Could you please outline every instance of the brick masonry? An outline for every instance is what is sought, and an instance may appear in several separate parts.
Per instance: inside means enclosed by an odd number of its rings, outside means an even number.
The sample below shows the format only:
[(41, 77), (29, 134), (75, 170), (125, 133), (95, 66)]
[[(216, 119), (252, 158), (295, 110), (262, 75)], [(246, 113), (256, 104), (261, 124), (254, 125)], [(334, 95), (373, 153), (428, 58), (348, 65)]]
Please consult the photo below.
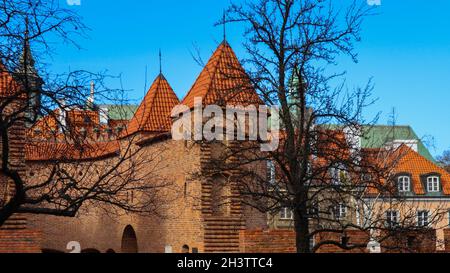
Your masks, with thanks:
[[(266, 230), (258, 229), (256, 230), (242, 230), (240, 233), (240, 253), (296, 253), (295, 232), (292, 230)], [(382, 244), (382, 253), (416, 252), (417, 253), (430, 253), (443, 252), (450, 253), (450, 229), (444, 230), (445, 236), (445, 251), (437, 251), (436, 246), (436, 231), (432, 230), (420, 233), (414, 232), (410, 232), (385, 241)], [(347, 230), (345, 234), (331, 233), (324, 233), (315, 237), (315, 244), (329, 240), (338, 242), (342, 240), (342, 237), (348, 237), (348, 246), (361, 246), (349, 250), (345, 250), (333, 245), (325, 245), (319, 248), (318, 253), (368, 253), (367, 245), (369, 242), (369, 234), (365, 232), (353, 230)], [(412, 247), (408, 249), (408, 244)]]
[(39, 231), (31, 230), (0, 230), (0, 253), (41, 253), (40, 239), (41, 241), (41, 234)]

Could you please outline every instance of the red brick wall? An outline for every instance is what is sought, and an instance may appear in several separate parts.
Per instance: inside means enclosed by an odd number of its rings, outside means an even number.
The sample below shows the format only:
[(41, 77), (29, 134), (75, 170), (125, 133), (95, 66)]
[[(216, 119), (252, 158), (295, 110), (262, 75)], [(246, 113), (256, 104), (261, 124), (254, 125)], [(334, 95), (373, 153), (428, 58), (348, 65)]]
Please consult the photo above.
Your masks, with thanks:
[[(296, 253), (295, 232), (291, 230), (244, 230), (240, 232), (240, 253)], [(395, 237), (390, 237), (382, 243), (382, 253), (397, 253), (401, 252), (410, 253), (432, 253), (436, 252), (436, 231), (432, 230), (426, 232), (411, 232), (399, 234)], [(336, 245), (330, 244), (326, 244), (320, 247), (317, 253), (368, 253), (367, 245), (370, 239), (369, 233), (355, 230), (347, 230), (344, 234), (338, 233), (322, 233), (316, 236), (315, 241), (316, 245), (321, 242), (327, 241), (338, 242), (342, 242), (342, 237), (348, 237), (348, 245), (353, 248), (350, 250), (345, 250)], [(445, 231), (445, 238), (446, 252), (450, 252), (450, 229)], [(408, 238), (414, 237), (414, 242), (411, 249), (407, 249), (408, 243)]]
[(336, 233), (323, 233), (316, 236), (316, 243), (328, 241), (338, 242), (342, 242), (343, 237), (348, 237), (348, 245), (355, 248), (349, 250), (345, 250), (335, 245), (329, 244), (324, 245), (319, 248), (318, 253), (366, 253), (368, 252), (367, 248), (370, 238), (369, 234), (365, 232), (354, 230), (349, 230), (344, 233), (346, 234)]
[(450, 253), (450, 229), (445, 229), (444, 232), (444, 240), (445, 248), (445, 252)]
[(436, 232), (435, 230), (430, 230), (428, 231), (417, 231), (397, 232), (396, 234), (388, 235), (384, 235), (387, 239), (381, 244), (383, 253), (435, 253), (437, 250), (436, 245), (437, 241)]
[(40, 243), (41, 237), (41, 233), (37, 231), (31, 230), (0, 230), (0, 253), (41, 253), (41, 248)]
[(290, 230), (242, 230), (240, 233), (240, 252), (243, 253), (295, 253), (296, 251), (295, 232)]

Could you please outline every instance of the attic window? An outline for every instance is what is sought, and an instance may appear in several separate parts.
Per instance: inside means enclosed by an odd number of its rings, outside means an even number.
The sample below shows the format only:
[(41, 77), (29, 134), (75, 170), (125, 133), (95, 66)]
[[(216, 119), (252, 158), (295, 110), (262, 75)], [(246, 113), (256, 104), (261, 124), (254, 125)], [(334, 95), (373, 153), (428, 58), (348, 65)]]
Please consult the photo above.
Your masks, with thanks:
[(440, 190), (440, 181), (439, 177), (435, 176), (429, 176), (427, 179), (427, 191), (431, 193), (435, 192), (439, 192)]
[(404, 193), (412, 191), (411, 190), (411, 184), (410, 177), (408, 176), (402, 176), (398, 177), (398, 189), (400, 193)]

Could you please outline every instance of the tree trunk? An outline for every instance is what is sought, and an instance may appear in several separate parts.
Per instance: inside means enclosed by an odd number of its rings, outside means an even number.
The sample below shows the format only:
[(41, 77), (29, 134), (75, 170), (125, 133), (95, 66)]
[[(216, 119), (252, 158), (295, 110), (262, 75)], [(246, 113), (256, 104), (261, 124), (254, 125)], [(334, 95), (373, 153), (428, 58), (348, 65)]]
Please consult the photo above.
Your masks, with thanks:
[(309, 230), (309, 220), (307, 210), (307, 206), (305, 200), (308, 200), (304, 197), (305, 193), (300, 193), (295, 203), (297, 205), (294, 211), (294, 218), (296, 235), (296, 239), (297, 253), (310, 253), (311, 251), (310, 245)]

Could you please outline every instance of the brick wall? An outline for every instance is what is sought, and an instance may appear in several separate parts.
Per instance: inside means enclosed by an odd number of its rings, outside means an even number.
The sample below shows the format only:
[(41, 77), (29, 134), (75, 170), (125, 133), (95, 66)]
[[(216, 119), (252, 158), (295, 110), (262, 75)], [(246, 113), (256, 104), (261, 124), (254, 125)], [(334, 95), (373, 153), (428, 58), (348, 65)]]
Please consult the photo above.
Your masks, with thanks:
[(444, 238), (445, 252), (450, 253), (450, 229), (445, 229), (444, 232)]
[(324, 245), (319, 248), (318, 253), (368, 253), (367, 246), (370, 240), (370, 237), (368, 233), (356, 230), (349, 230), (342, 234), (340, 233), (322, 233), (315, 238), (316, 243), (328, 241), (338, 242), (342, 243), (345, 237), (348, 241), (347, 245), (352, 247), (352, 250), (345, 250), (335, 245), (329, 244)]
[(390, 235), (384, 235), (388, 238), (381, 244), (383, 253), (435, 253), (437, 250), (437, 239), (435, 230), (429, 230), (427, 231), (420, 231), (396, 232), (396, 234)]
[[(295, 232), (291, 230), (244, 230), (240, 232), (240, 253), (296, 253)], [(426, 232), (410, 232), (396, 236), (382, 242), (382, 253), (396, 253), (400, 252), (417, 253), (432, 253), (436, 252), (436, 231), (432, 230)], [(353, 247), (349, 251), (332, 244), (325, 244), (318, 249), (316, 253), (369, 253), (367, 248), (370, 238), (369, 233), (355, 230), (349, 230), (344, 233), (323, 233), (316, 236), (315, 241), (316, 245), (321, 242), (329, 241), (336, 242), (342, 242), (343, 238), (346, 238), (348, 246)], [(445, 236), (446, 252), (450, 252), (450, 230), (445, 230)], [(412, 237), (415, 240), (411, 241)]]
[(32, 230), (0, 230), (0, 253), (41, 253), (40, 240), (41, 236), (40, 232)]
[(296, 251), (295, 232), (290, 230), (242, 230), (240, 233), (240, 252), (243, 253), (295, 253)]

